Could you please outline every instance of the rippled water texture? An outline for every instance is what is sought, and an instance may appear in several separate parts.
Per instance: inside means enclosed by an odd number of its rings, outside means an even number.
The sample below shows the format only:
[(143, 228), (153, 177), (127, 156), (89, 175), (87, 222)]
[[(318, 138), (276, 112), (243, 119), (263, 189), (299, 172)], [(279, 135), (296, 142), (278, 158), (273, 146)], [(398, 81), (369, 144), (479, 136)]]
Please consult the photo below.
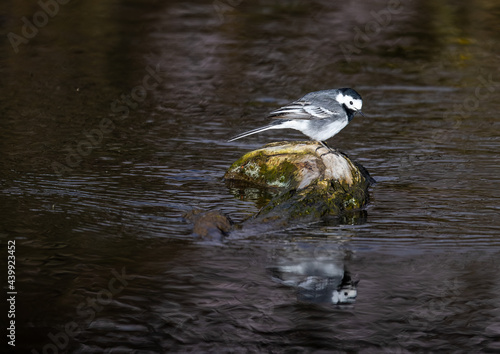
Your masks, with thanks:
[[(496, 1), (266, 1), (220, 0), (201, 2), (138, 0), (46, 2), (3, 0), (0, 4), (0, 179), (0, 273), (7, 274), (7, 242), (16, 240), (16, 350), (23, 353), (312, 352), (500, 352), (500, 245), (499, 138), (500, 84), (499, 57), (500, 7)], [(254, 224), (237, 230), (221, 243), (199, 241), (182, 214), (194, 208), (222, 211), (238, 224), (258, 211), (270, 195), (258, 189), (236, 190), (220, 179), (229, 166), (244, 153), (275, 141), (305, 139), (298, 131), (271, 131), (228, 143), (227, 138), (266, 123), (266, 113), (311, 91), (339, 87), (353, 87), (363, 96), (365, 117), (358, 116), (329, 143), (366, 167), (378, 183), (370, 189), (370, 203), (363, 213), (338, 219), (271, 229)], [(8, 322), (6, 301), (1, 301), (2, 346)], [(7, 298), (8, 284), (2, 275), (2, 298)]]

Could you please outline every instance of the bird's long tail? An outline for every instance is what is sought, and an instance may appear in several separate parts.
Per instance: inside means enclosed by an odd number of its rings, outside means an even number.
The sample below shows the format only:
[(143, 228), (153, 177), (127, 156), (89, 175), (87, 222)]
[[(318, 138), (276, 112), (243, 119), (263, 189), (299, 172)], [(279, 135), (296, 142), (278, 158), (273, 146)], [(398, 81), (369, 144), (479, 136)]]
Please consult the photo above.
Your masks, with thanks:
[(235, 136), (229, 140), (227, 141), (229, 142), (245, 137), (251, 135), (265, 131), (271, 129), (277, 129), (278, 122), (275, 123), (248, 131)]

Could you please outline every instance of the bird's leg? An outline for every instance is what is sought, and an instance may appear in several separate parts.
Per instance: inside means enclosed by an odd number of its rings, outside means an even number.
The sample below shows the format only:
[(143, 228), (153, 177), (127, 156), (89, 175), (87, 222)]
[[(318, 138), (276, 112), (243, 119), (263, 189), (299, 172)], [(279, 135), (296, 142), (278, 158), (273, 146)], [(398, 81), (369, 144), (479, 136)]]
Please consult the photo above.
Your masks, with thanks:
[(327, 145), (325, 141), (319, 141), (319, 143), (323, 146), (318, 147), (316, 150), (317, 153), (317, 150), (323, 147), (327, 149), (329, 151), (325, 153), (320, 156), (321, 157), (330, 153), (333, 153), (333, 150)]
[(326, 141), (320, 141), (320, 142), (326, 149), (331, 151), (331, 148), (327, 145)]

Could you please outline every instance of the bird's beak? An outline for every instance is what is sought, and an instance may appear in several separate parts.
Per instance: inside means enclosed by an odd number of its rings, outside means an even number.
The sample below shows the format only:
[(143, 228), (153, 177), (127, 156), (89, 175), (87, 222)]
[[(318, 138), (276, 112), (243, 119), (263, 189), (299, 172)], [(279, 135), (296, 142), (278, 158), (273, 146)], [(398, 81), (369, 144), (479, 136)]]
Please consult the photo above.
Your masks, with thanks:
[(362, 116), (365, 117), (365, 116), (361, 110), (357, 110), (359, 111), (355, 111), (358, 113)]

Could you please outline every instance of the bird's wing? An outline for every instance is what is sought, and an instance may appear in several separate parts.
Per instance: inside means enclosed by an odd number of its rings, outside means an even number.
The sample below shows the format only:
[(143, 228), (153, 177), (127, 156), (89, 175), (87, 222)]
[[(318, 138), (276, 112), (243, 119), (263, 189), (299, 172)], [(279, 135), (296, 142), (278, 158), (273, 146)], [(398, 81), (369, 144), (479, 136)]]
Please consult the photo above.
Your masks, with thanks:
[(302, 119), (306, 120), (323, 119), (339, 114), (337, 112), (333, 112), (323, 107), (315, 105), (305, 101), (297, 101), (285, 106), (280, 108), (270, 113), (269, 117), (273, 119)]

